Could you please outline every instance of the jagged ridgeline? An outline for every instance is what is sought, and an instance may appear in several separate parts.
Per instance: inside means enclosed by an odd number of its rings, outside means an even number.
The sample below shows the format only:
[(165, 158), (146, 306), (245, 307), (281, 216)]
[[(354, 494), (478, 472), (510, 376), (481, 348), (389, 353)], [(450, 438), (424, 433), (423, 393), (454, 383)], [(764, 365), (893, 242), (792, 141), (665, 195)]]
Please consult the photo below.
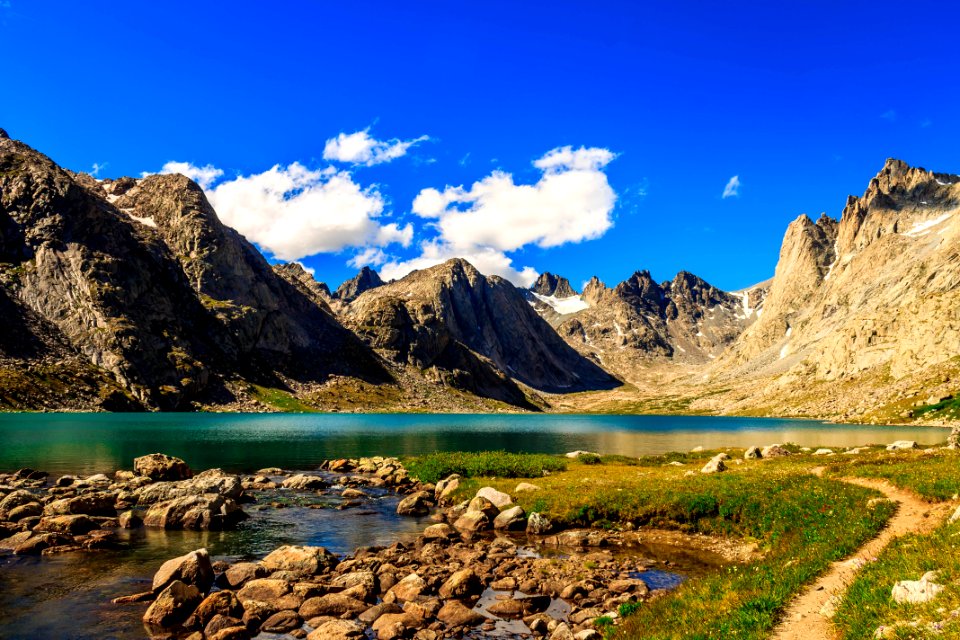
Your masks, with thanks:
[[(838, 221), (824, 215), (814, 222), (804, 214), (788, 226), (773, 279), (737, 292), (724, 292), (687, 271), (660, 283), (644, 270), (611, 288), (593, 277), (579, 293), (564, 276), (544, 272), (528, 291), (456, 259), (386, 283), (369, 267), (332, 291), (297, 263), (270, 265), (253, 245), (218, 219), (199, 186), (179, 174), (100, 181), (59, 168), (52, 160), (4, 134), (0, 134), (0, 371), (0, 407), (24, 409), (258, 409), (415, 410), (590, 409), (596, 400), (604, 410), (615, 410), (624, 399), (669, 396), (686, 410), (870, 419), (879, 404), (895, 408), (898, 418), (914, 416), (909, 408), (950, 397), (960, 372), (960, 287), (960, 178), (888, 161), (861, 197), (850, 197)], [(614, 394), (569, 394), (621, 388), (624, 381), (633, 385)]]
[[(296, 265), (270, 266), (260, 253), (236, 231), (223, 225), (197, 185), (181, 175), (156, 175), (140, 179), (98, 180), (62, 169), (45, 156), (4, 134), (0, 138), (0, 306), (6, 328), (0, 340), (0, 405), (15, 408), (186, 409), (235, 403), (246, 384), (298, 393), (332, 381), (354, 380), (358, 385), (397, 386), (407, 380), (410, 366), (429, 373), (420, 379), (532, 409), (526, 390), (577, 391), (615, 386), (614, 378), (567, 346), (525, 302), (522, 293), (503, 280), (472, 274), (410, 312), (418, 319), (412, 335), (396, 338), (376, 334), (378, 323), (388, 335), (408, 328), (383, 325), (385, 319), (343, 309), (370, 290), (413, 289), (404, 284), (384, 285), (376, 273), (367, 269), (333, 293)], [(337, 314), (342, 311), (365, 339), (340, 324)]]

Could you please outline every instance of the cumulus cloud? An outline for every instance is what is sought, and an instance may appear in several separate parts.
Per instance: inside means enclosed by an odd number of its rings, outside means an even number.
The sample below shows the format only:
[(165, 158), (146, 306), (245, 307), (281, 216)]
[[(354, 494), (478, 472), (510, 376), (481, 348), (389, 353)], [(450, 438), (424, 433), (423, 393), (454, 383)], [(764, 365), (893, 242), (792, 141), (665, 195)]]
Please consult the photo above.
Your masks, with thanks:
[[(223, 176), (224, 171), (209, 164), (202, 166), (197, 166), (187, 162), (170, 161), (164, 164), (158, 173), (163, 174), (181, 174), (189, 178), (195, 182), (205, 190), (209, 189), (216, 180)], [(147, 172), (143, 172), (143, 177), (150, 174)]]
[(387, 262), (389, 258), (385, 252), (379, 247), (367, 247), (349, 259), (347, 265), (360, 269), (364, 266), (370, 266), (377, 267)]
[(741, 185), (740, 180), (738, 175), (735, 175), (730, 178), (725, 187), (722, 194), (722, 198), (725, 199), (731, 197), (739, 197), (739, 189)]
[(501, 275), (522, 286), (530, 286), (538, 274), (531, 267), (515, 268), (506, 253), (530, 245), (546, 248), (598, 238), (613, 225), (612, 212), (617, 198), (602, 169), (616, 157), (609, 150), (598, 148), (575, 148), (567, 146), (552, 150), (533, 163), (543, 173), (535, 184), (516, 184), (511, 174), (497, 170), (468, 188), (448, 186), (441, 191), (431, 188), (422, 190), (413, 201), (413, 214), (430, 221), (439, 237), (421, 244), (421, 255), (411, 260), (387, 262), (383, 270), (399, 278), (410, 270), (432, 266), (452, 257), (462, 257), (472, 262), (484, 273)]
[(350, 173), (330, 168), (311, 170), (296, 161), (287, 166), (276, 165), (264, 172), (217, 182), (224, 172), (210, 165), (200, 167), (184, 162), (167, 162), (160, 173), (180, 173), (194, 180), (204, 189), (209, 200), (223, 223), (236, 229), (266, 252), (281, 260), (297, 260), (320, 253), (337, 252), (350, 247), (385, 247), (392, 244), (409, 246), (413, 237), (413, 226), (384, 221), (385, 200), (376, 187), (363, 188), (354, 181)]
[(101, 171), (102, 171), (110, 164), (106, 162), (102, 163), (98, 163), (94, 162), (92, 166), (90, 171), (90, 175), (94, 177), (98, 177)]
[(411, 147), (429, 139), (428, 135), (408, 140), (393, 139), (384, 141), (378, 140), (370, 136), (369, 128), (351, 134), (341, 133), (336, 137), (326, 141), (323, 155), (324, 159), (350, 164), (371, 166), (392, 161), (405, 155)]

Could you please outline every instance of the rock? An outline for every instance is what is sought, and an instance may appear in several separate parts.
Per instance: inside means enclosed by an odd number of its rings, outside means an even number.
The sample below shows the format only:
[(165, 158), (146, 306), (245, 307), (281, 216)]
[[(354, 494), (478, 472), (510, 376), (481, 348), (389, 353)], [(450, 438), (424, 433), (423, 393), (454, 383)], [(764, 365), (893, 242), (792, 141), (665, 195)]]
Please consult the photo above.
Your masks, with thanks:
[(396, 512), (398, 515), (409, 516), (424, 516), (428, 514), (432, 504), (430, 494), (425, 491), (417, 491), (401, 500), (397, 507)]
[(899, 604), (907, 603), (914, 604), (919, 604), (931, 601), (943, 590), (943, 586), (935, 583), (936, 576), (935, 572), (929, 572), (916, 581), (900, 581), (895, 584), (892, 589), (891, 595), (894, 601)]
[(600, 640), (604, 637), (594, 629), (586, 629), (578, 632), (574, 635), (575, 640)]
[(722, 472), (727, 469), (724, 459), (719, 456), (724, 454), (719, 454), (708, 461), (704, 467), (700, 470), (702, 474), (708, 474)]
[(184, 622), (193, 612), (202, 601), (202, 596), (199, 590), (195, 587), (176, 580), (165, 587), (147, 610), (143, 617), (145, 623), (162, 627), (170, 627)]
[(571, 613), (568, 620), (575, 625), (579, 625), (587, 623), (603, 615), (603, 611), (598, 608), (587, 608)]
[(36, 531), (74, 535), (79, 535), (84, 534), (99, 528), (99, 525), (86, 515), (61, 515), (57, 516), (46, 516), (40, 519), (39, 523), (36, 527)]
[(414, 600), (426, 591), (427, 585), (425, 581), (416, 573), (411, 573), (401, 580), (389, 590), (388, 594), (391, 594), (396, 601), (403, 602)]
[(483, 591), (483, 584), (478, 576), (472, 568), (465, 568), (455, 572), (443, 583), (438, 592), (441, 598), (445, 600), (452, 599), (460, 599), (478, 595)]
[(553, 528), (553, 523), (545, 516), (536, 512), (534, 512), (529, 515), (527, 522), (526, 532), (530, 534), (539, 535), (544, 535), (550, 533)]
[(426, 541), (445, 540), (451, 540), (459, 537), (459, 534), (452, 527), (445, 523), (438, 523), (427, 527), (424, 531), (423, 536)]
[(35, 503), (38, 497), (26, 490), (21, 489), (12, 491), (0, 500), (0, 514), (6, 514), (18, 507), (31, 503)]
[(150, 506), (143, 520), (145, 526), (169, 529), (210, 530), (221, 530), (230, 529), (247, 516), (233, 499), (213, 494), (206, 494), (201, 496), (188, 496), (165, 501)]
[(960, 426), (953, 426), (947, 440), (947, 448), (955, 450), (960, 448)]
[(248, 601), (257, 601), (268, 604), (278, 600), (290, 592), (291, 586), (287, 581), (273, 578), (262, 578), (258, 579), (249, 580), (237, 594), (238, 599), (243, 603), (245, 608), (248, 608)]
[(486, 530), (490, 528), (491, 524), (491, 520), (487, 513), (480, 511), (467, 511), (456, 520), (453, 525), (456, 529), (470, 533)]
[(486, 609), (491, 614), (503, 618), (520, 618), (524, 613), (524, 606), (521, 601), (511, 598), (506, 598), (495, 602)]
[(119, 515), (118, 522), (121, 528), (130, 529), (138, 528), (144, 525), (141, 517), (136, 511), (128, 510)]
[(152, 584), (152, 592), (158, 593), (174, 581), (179, 581), (196, 587), (202, 593), (206, 593), (214, 583), (214, 573), (207, 550), (202, 548), (164, 562), (154, 576)]
[(182, 480), (191, 478), (194, 474), (187, 464), (181, 459), (160, 453), (156, 453), (136, 458), (134, 462), (134, 469), (136, 474), (156, 480)]
[(297, 474), (283, 480), (281, 484), (282, 487), (295, 490), (313, 490), (324, 489), (330, 484), (321, 477), (303, 474)]
[(212, 634), (208, 633), (206, 635), (207, 640), (250, 640), (251, 636), (249, 630), (242, 625), (224, 627)]
[(447, 600), (437, 615), (437, 619), (448, 627), (472, 627), (483, 623), (486, 619), (483, 615), (470, 609), (461, 602), (457, 600)]
[(193, 615), (200, 627), (205, 627), (216, 615), (220, 615), (237, 619), (242, 619), (244, 611), (242, 604), (232, 591), (223, 590), (212, 593), (205, 598), (198, 606), (194, 612)]
[(960, 507), (958, 507), (956, 511), (951, 515), (948, 521), (951, 524), (960, 521)]
[(594, 456), (599, 457), (599, 454), (592, 452), (581, 450), (575, 450), (577, 451), (572, 451), (565, 454), (565, 457), (572, 459), (577, 459), (583, 456)]
[(764, 458), (783, 457), (791, 455), (789, 451), (778, 444), (765, 446), (762, 450), (761, 455)]
[(402, 613), (403, 611), (400, 606), (395, 603), (382, 602), (369, 608), (357, 617), (363, 623), (370, 625), (378, 619), (382, 615), (389, 613)]
[(549, 637), (550, 640), (575, 640), (575, 637), (569, 626), (566, 623), (562, 622), (558, 624)]
[[(243, 620), (233, 617), (220, 614), (215, 614), (203, 629), (205, 638), (224, 637), (222, 634), (226, 634), (236, 629), (240, 629), (247, 630)], [(225, 637), (233, 637), (231, 633)]]
[(10, 510), (6, 519), (11, 522), (18, 522), (23, 519), (32, 517), (39, 516), (43, 513), (43, 507), (37, 502), (26, 503)]
[(507, 505), (512, 504), (513, 500), (509, 495), (488, 486), (482, 488), (476, 493), (476, 497), (484, 498), (487, 500), (499, 509), (503, 508)]
[(232, 589), (239, 589), (246, 583), (251, 580), (266, 577), (270, 573), (262, 564), (251, 562), (238, 563), (233, 565), (222, 574), (221, 580), (223, 584)]
[(264, 558), (262, 562), (263, 567), (269, 572), (286, 571), (304, 576), (316, 575), (334, 567), (338, 564), (337, 558), (324, 547), (314, 546), (296, 546), (286, 545), (277, 549)]
[(814, 451), (813, 451), (811, 455), (818, 456), (833, 455), (833, 450), (826, 448), (820, 448)]
[(276, 613), (266, 619), (260, 626), (260, 632), (281, 634), (286, 633), (300, 627), (302, 623), (300, 616), (294, 611), (288, 610), (284, 610)]
[(243, 491), (242, 479), (236, 475), (227, 473), (219, 469), (209, 469), (187, 480), (162, 482), (155, 482), (139, 488), (135, 492), (138, 504), (143, 505), (148, 505), (163, 501), (190, 496), (205, 496), (209, 494), (215, 494), (235, 501), (241, 498)]
[(529, 492), (541, 490), (541, 487), (537, 485), (525, 482), (521, 482), (514, 488), (515, 493)]
[(310, 619), (319, 616), (328, 616), (341, 617), (347, 615), (355, 617), (366, 611), (370, 607), (367, 603), (341, 593), (328, 593), (328, 594), (307, 599), (299, 609), (300, 616), (305, 619)]
[(918, 448), (918, 444), (914, 441), (902, 440), (900, 441), (896, 441), (887, 446), (886, 449), (889, 451), (910, 450)]
[(744, 459), (749, 460), (762, 459), (762, 454), (760, 448), (756, 446), (750, 446), (746, 451), (744, 455)]
[(356, 489), (351, 488), (347, 488), (342, 491), (341, 496), (345, 499), (351, 500), (355, 500), (364, 499), (369, 497), (369, 495), (363, 491)]
[(524, 510), (519, 506), (514, 506), (498, 514), (494, 520), (493, 525), (494, 529), (503, 530), (524, 529), (526, 525), (526, 518)]
[(364, 627), (356, 622), (347, 620), (333, 620), (324, 623), (318, 627), (307, 636), (307, 640), (350, 640), (364, 637)]
[(437, 483), (435, 490), (435, 498), (437, 502), (442, 503), (449, 499), (452, 495), (459, 487), (461, 477), (457, 474), (453, 474)]
[(44, 515), (69, 515), (80, 514), (96, 516), (116, 516), (116, 511), (115, 507), (116, 499), (113, 493), (101, 492), (83, 494), (75, 497), (56, 500), (46, 505), (44, 509)]

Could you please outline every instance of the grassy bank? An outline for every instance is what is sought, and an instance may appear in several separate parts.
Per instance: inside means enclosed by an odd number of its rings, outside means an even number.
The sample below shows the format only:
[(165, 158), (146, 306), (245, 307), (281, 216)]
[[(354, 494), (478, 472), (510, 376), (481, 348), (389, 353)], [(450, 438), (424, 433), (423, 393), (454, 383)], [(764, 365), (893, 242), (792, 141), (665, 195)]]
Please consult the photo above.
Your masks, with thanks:
[(769, 461), (731, 462), (729, 471), (708, 476), (698, 473), (710, 452), (637, 459), (605, 457), (587, 464), (554, 458), (567, 468), (551, 469), (550, 457), (494, 453), (425, 457), (411, 462), (410, 471), (434, 479), (453, 469), (465, 476), (456, 498), (469, 499), (481, 486), (489, 485), (511, 494), (524, 470), (540, 490), (513, 496), (527, 512), (537, 511), (566, 526), (656, 526), (734, 537), (756, 542), (764, 554), (759, 560), (686, 583), (670, 595), (638, 606), (612, 633), (621, 638), (765, 638), (792, 596), (836, 559), (842, 558), (877, 533), (894, 510), (888, 501), (869, 502), (880, 494), (831, 479), (811, 476), (807, 469), (819, 461), (807, 455)]

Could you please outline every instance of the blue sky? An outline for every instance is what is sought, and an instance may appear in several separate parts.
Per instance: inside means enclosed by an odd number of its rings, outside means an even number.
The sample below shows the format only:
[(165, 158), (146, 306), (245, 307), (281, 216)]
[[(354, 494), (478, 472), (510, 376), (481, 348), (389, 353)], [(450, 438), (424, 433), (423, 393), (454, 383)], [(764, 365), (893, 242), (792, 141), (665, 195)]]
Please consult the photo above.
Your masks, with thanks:
[[(520, 282), (546, 269), (566, 275), (577, 286), (594, 274), (611, 285), (643, 268), (662, 281), (684, 268), (729, 291), (772, 276), (785, 226), (800, 213), (839, 215), (847, 193), (860, 194), (888, 156), (943, 172), (960, 173), (960, 89), (956, 32), (960, 11), (946, 3), (808, 2), (787, 9), (776, 3), (417, 2), (131, 3), (0, 0), (0, 125), (66, 167), (112, 177), (160, 171), (170, 161), (208, 168), (208, 189), (223, 218), (273, 253), (300, 260), (335, 286), (367, 259), (393, 274), (462, 252)], [(360, 133), (340, 146), (328, 149), (328, 140)], [(740, 187), (724, 199), (725, 188), (735, 175)]]

